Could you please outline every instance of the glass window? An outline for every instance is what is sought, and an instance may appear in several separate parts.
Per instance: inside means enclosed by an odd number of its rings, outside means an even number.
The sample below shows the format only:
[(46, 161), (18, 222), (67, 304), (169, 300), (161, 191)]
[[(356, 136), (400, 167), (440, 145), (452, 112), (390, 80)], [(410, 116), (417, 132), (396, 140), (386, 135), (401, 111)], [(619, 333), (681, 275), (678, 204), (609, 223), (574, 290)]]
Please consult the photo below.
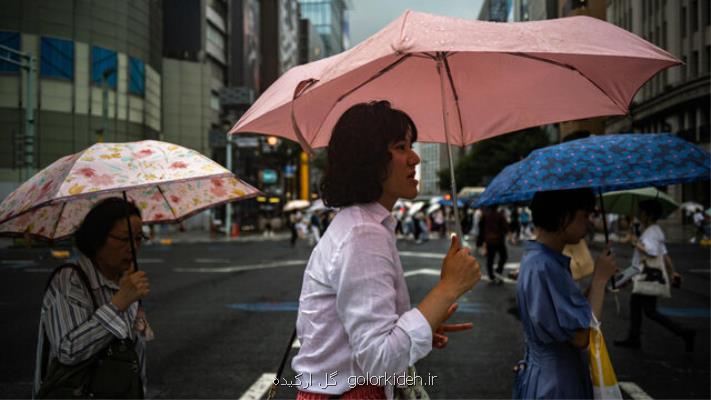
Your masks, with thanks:
[(681, 11), (680, 20), (680, 25), (681, 37), (684, 38), (687, 36), (687, 11), (686, 7), (682, 7)]
[(41, 76), (70, 80), (74, 80), (74, 41), (55, 38), (41, 37), (40, 70)]
[(129, 93), (138, 95), (143, 96), (145, 95), (145, 67), (144, 62), (137, 58), (129, 57)]
[(102, 85), (103, 76), (106, 72), (108, 85), (113, 89), (116, 89), (117, 81), (117, 53), (113, 51), (96, 46), (92, 46), (91, 58), (92, 62), (92, 67), (91, 71), (92, 77), (92, 82), (97, 85)]
[(210, 102), (210, 106), (213, 110), (218, 111), (220, 110), (220, 100), (218, 95), (213, 91), (211, 91)]
[[(20, 34), (17, 32), (4, 31), (0, 31), (0, 45), (19, 51), (20, 51)], [(0, 61), (0, 72), (9, 72), (13, 73), (18, 72), (20, 67), (18, 65), (4, 61)], [(7, 53), (9, 52), (2, 51), (0, 53), (4, 57), (6, 56), (11, 59), (15, 60), (20, 61), (17, 55)]]
[(211, 42), (215, 45), (221, 50), (224, 50), (225, 46), (225, 40), (223, 35), (211, 25), (208, 23), (206, 32), (207, 40)]

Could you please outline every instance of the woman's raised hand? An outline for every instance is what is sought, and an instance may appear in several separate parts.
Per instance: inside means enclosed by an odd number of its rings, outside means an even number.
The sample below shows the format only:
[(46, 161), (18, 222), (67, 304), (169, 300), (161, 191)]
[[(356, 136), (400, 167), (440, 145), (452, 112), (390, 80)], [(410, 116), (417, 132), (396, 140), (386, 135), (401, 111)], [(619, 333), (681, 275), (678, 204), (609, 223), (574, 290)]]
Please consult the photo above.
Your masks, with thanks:
[(120, 311), (124, 311), (134, 302), (146, 297), (150, 292), (150, 285), (145, 271), (136, 271), (133, 265), (124, 273), (119, 282), (119, 291), (112, 297), (112, 302)]
[(451, 238), (451, 242), (450, 247), (443, 261), (440, 284), (444, 285), (449, 290), (455, 291), (457, 297), (472, 289), (475, 284), (480, 280), (481, 276), (480, 266), (476, 259), (470, 255), (470, 249), (461, 245), (460, 239), (457, 235), (453, 234)]

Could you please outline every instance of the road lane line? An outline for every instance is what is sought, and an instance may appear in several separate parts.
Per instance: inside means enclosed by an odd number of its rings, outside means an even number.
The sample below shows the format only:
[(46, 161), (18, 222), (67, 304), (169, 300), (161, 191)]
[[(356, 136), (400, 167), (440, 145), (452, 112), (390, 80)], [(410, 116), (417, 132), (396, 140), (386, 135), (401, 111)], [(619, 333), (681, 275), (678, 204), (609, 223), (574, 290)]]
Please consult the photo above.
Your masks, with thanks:
[[(439, 269), (431, 269), (424, 268), (426, 269), (420, 269), (408, 271), (404, 273), (404, 277), (408, 278), (409, 277), (420, 275), (424, 275), (435, 276), (439, 277), (441, 273)], [(508, 278), (504, 276), (499, 275), (500, 279), (507, 283), (515, 283), (516, 281)], [(482, 276), (482, 280), (489, 280), (488, 276)], [(514, 263), (517, 264), (519, 263)]]
[(173, 270), (177, 272), (189, 272), (212, 273), (225, 273), (245, 271), (293, 266), (305, 266), (308, 260), (286, 260), (282, 261), (250, 265), (234, 266), (211, 268), (174, 268)]
[(164, 263), (164, 261), (163, 259), (153, 258), (138, 258), (138, 260), (137, 260), (139, 265), (144, 264), (149, 264)]
[(27, 268), (23, 269), (24, 272), (39, 273), (44, 273), (49, 272), (53, 270), (53, 268)]
[(628, 394), (632, 399), (637, 400), (650, 400), (654, 399), (641, 389), (638, 385), (633, 382), (620, 381), (619, 384), (620, 388)]
[(273, 383), (276, 377), (276, 373), (263, 373), (257, 381), (251, 385), (248, 389), (240, 398), (240, 400), (258, 400), (262, 398), (267, 392)]
[(210, 258), (198, 258), (194, 260), (194, 262), (199, 263), (211, 264), (220, 263), (231, 263), (230, 259)]
[(399, 251), (399, 255), (405, 257), (431, 258), (439, 259), (443, 259), (446, 255), (445, 253), (441, 253), (421, 252), (403, 251)]
[(407, 277), (418, 275), (425, 275), (440, 276), (440, 270), (436, 269), (419, 269), (415, 270), (404, 272), (404, 276)]

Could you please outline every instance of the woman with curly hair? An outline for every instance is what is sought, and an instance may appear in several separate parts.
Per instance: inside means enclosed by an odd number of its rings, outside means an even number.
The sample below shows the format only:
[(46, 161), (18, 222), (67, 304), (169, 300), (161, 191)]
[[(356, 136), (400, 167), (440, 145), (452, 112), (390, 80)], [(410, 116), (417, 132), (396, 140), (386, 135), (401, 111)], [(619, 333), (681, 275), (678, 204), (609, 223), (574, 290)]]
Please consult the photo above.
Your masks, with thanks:
[(416, 308), (411, 308), (409, 294), (396, 246), (395, 222), (390, 212), (398, 198), (412, 199), (418, 194), (414, 168), (421, 160), (411, 147), (417, 138), (417, 130), (411, 118), (385, 101), (355, 104), (342, 115), (335, 126), (329, 143), (327, 167), (321, 187), (325, 205), (341, 209), (315, 248), (305, 270), (297, 320), (297, 333), (302, 346), (291, 365), (301, 379), (297, 399), (326, 399), (332, 397), (370, 399), (393, 398), (394, 385), (384, 377), (400, 376), (435, 347), (442, 348), (447, 342), (446, 331), (470, 329), (472, 324), (442, 324), (456, 309), (456, 299), (471, 288), (480, 278), (479, 265), (466, 248), (461, 248), (459, 238), (453, 235), (450, 249), (443, 261), (441, 279)]

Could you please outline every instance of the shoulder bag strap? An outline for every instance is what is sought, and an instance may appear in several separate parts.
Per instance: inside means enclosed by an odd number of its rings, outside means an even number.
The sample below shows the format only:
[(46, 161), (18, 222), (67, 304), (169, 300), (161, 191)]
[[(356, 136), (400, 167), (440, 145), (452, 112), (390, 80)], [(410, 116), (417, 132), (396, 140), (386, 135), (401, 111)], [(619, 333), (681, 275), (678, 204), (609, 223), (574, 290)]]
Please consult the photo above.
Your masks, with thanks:
[(281, 361), (275, 378), (271, 386), (267, 396), (267, 400), (273, 399), (276, 393), (281, 376), (292, 347), (292, 345), (296, 337), (296, 327), (294, 327), (288, 343), (285, 350)]

